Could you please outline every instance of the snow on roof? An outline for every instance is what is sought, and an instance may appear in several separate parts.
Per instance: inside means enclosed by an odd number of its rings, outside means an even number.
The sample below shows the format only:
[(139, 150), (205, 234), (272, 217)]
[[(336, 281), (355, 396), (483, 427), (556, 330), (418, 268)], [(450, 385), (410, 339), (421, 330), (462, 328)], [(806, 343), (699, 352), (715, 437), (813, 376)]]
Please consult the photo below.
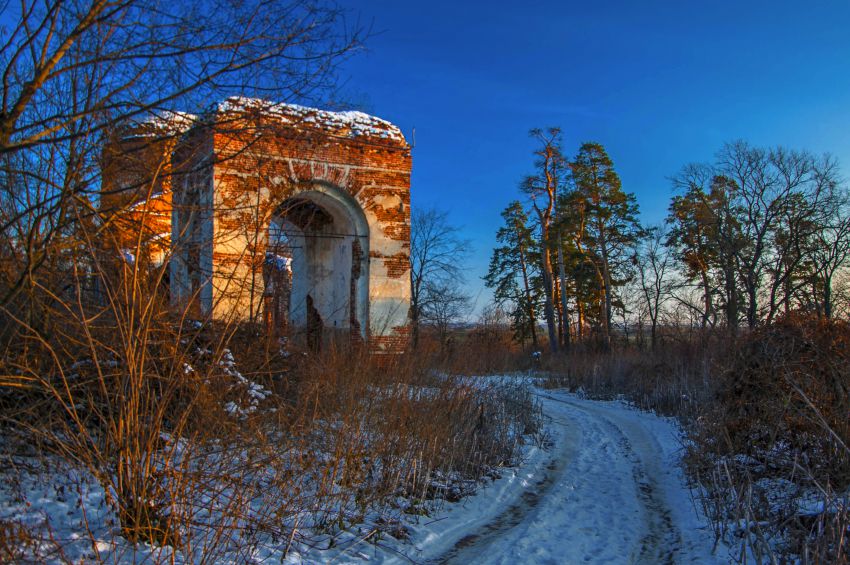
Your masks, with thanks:
[(198, 117), (191, 113), (167, 110), (153, 110), (146, 115), (138, 119), (130, 121), (129, 126), (131, 131), (127, 137), (146, 137), (162, 135), (179, 135), (189, 130), (196, 121)]
[[(322, 130), (334, 135), (352, 138), (367, 138), (406, 142), (400, 129), (389, 121), (358, 111), (331, 111), (294, 104), (277, 103), (262, 99), (232, 96), (211, 106), (204, 114), (216, 114), (250, 112), (259, 112), (264, 115), (277, 118), (283, 123)], [(201, 116), (185, 112), (167, 110), (152, 111), (146, 116), (129, 122), (125, 139), (169, 135), (182, 135), (198, 122)]]
[(276, 117), (285, 123), (305, 125), (327, 131), (333, 134), (354, 138), (360, 137), (377, 138), (404, 142), (404, 137), (399, 128), (390, 122), (359, 111), (344, 111), (336, 112), (292, 104), (271, 102), (264, 99), (239, 97), (233, 96), (218, 103), (210, 110), (220, 113), (258, 111), (267, 115)]

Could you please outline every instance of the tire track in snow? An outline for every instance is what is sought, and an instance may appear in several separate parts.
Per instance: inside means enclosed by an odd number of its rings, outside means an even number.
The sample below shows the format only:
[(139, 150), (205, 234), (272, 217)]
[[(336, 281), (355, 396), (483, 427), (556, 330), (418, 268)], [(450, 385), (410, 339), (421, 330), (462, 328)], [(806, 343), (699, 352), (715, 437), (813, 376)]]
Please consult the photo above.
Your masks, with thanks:
[(660, 474), (661, 448), (636, 421), (601, 403), (544, 395), (548, 410), (562, 439), (545, 472), (519, 500), (482, 527), (462, 538), (449, 550), (431, 563), (512, 563), (519, 560), (536, 563), (590, 563), (599, 562), (671, 564), (681, 562), (682, 539), (656, 479)]
[(641, 427), (630, 427), (629, 432), (642, 449), (643, 458), (636, 452), (632, 441), (625, 435), (623, 422), (617, 424), (599, 410), (586, 405), (579, 406), (569, 401), (548, 396), (549, 400), (565, 403), (602, 421), (617, 438), (624, 457), (632, 463), (632, 477), (636, 485), (639, 499), (646, 511), (645, 520), (647, 532), (641, 539), (637, 554), (632, 556), (632, 562), (637, 563), (675, 565), (678, 552), (682, 544), (681, 534), (674, 525), (671, 512), (659, 492), (657, 482), (648, 468), (657, 471), (652, 463), (660, 452), (659, 446), (654, 445)]
[(522, 524), (557, 483), (562, 476), (567, 458), (564, 453), (558, 453), (545, 467), (545, 472), (541, 478), (534, 482), (532, 488), (523, 492), (519, 500), (510, 506), (492, 520), (475, 532), (467, 535), (458, 540), (450, 550), (438, 558), (427, 563), (458, 564), (475, 562), (470, 559), (480, 551), (484, 551), (496, 539), (505, 532)]
[(659, 490), (655, 477), (659, 474), (657, 463), (661, 451), (642, 427), (633, 425), (633, 422), (623, 422), (615, 413), (605, 409), (604, 405), (591, 402), (577, 402), (542, 394), (543, 398), (570, 406), (600, 421), (616, 439), (623, 457), (631, 464), (632, 478), (637, 488), (637, 496), (645, 511), (644, 518), (646, 533), (640, 540), (640, 545), (630, 557), (629, 563), (673, 565), (678, 562), (677, 557), (682, 545), (682, 536), (673, 523), (672, 514)]

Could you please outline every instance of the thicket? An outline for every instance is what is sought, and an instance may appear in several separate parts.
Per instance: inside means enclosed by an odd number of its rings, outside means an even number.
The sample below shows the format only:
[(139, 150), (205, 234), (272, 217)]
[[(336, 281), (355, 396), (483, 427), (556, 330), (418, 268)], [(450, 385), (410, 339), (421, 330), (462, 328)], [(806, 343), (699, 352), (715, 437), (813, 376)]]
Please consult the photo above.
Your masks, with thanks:
[(666, 328), (659, 335), (664, 345), (655, 349), (636, 347), (634, 343), (614, 342), (612, 352), (574, 347), (569, 353), (542, 359), (541, 376), (544, 386), (565, 388), (591, 398), (626, 400), (638, 408), (677, 418), (684, 431), (683, 460), (692, 484), (694, 499), (711, 521), (716, 538), (732, 549), (731, 559), (737, 562), (776, 563), (847, 563), (850, 546), (850, 364), (850, 326), (847, 322), (793, 314), (750, 332), (743, 332), (733, 341), (726, 333)]
[[(388, 535), (405, 537), (401, 514), (428, 514), (443, 500), (455, 501), (474, 491), (481, 479), (498, 475), (500, 468), (517, 463), (523, 443), (534, 439), (542, 418), (531, 391), (519, 384), (485, 383), (435, 372), (416, 355), (375, 356), (358, 349), (332, 350), (316, 355), (266, 336), (263, 328), (251, 324), (229, 325), (176, 319), (167, 309), (151, 305), (156, 314), (129, 322), (116, 315), (132, 305), (82, 314), (69, 304), (52, 312), (49, 330), (34, 331), (21, 323), (6, 332), (2, 345), (2, 373), (15, 378), (0, 390), (5, 493), (26, 492), (26, 484), (39, 474), (49, 481), (53, 469), (74, 470), (86, 489), (99, 488), (104, 492), (108, 521), (92, 519), (74, 529), (76, 541), (66, 539), (70, 518), (48, 514), (43, 521), (27, 519), (4, 520), (0, 546), (2, 560), (134, 559), (151, 554), (154, 559), (246, 559), (260, 548), (277, 547), (281, 556), (292, 546), (331, 546), (352, 527), (368, 528), (373, 543)], [(83, 550), (105, 542), (112, 544), (105, 554)]]
[(703, 488), (702, 505), (716, 525), (718, 535), (737, 540), (740, 552), (748, 552), (759, 562), (846, 563), (850, 557), (850, 448), (850, 370), (848, 346), (850, 342), (850, 326), (844, 321), (791, 316), (744, 336), (730, 351), (718, 373), (716, 395), (691, 426), (686, 461), (689, 470)]

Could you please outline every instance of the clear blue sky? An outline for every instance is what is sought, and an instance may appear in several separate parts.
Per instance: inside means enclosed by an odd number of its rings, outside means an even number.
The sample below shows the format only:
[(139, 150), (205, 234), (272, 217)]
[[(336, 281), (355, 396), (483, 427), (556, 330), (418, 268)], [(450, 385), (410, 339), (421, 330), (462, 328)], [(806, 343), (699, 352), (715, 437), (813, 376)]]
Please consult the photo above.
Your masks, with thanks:
[(565, 152), (572, 156), (582, 141), (597, 140), (607, 148), (627, 190), (636, 194), (645, 223), (662, 221), (671, 193), (667, 178), (688, 162), (709, 160), (724, 141), (742, 138), (759, 145), (780, 145), (836, 155), (846, 176), (850, 170), (850, 1), (808, 2), (708, 2), (654, 1), (630, 2), (527, 2), (359, 0), (351, 5), (352, 13), (379, 32), (367, 42), (367, 50), (344, 65), (345, 93), (370, 111), (399, 125), (410, 141), (414, 126), (412, 206), (443, 208), (473, 242), (475, 252), (468, 274), (470, 291), (479, 298), (478, 310), (490, 297), (481, 283), (501, 220), (499, 212), (518, 196), (517, 184), (531, 169), (529, 128), (554, 125), (563, 128)]

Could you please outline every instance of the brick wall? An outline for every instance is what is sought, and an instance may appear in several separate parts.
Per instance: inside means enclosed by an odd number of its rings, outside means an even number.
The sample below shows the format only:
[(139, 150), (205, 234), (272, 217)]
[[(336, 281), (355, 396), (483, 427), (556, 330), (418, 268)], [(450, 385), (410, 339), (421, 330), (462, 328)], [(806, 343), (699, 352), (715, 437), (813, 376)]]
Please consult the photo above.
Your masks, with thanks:
[[(241, 108), (220, 110), (206, 116), (176, 143), (173, 137), (152, 143), (149, 138), (137, 144), (130, 137), (104, 151), (104, 194), (106, 203), (117, 186), (141, 179), (155, 184), (169, 202), (152, 203), (161, 218), (174, 219), (173, 235), (184, 232), (183, 240), (175, 242), (176, 267), (172, 265), (172, 285), (186, 286), (173, 294), (185, 297), (192, 293), (193, 284), (205, 284), (206, 302), (196, 309), (210, 311), (217, 317), (261, 318), (263, 301), (262, 274), (268, 224), (284, 204), (301, 195), (332, 194), (365, 225), (368, 236), (353, 234), (358, 245), (351, 245), (350, 289), (351, 301), (347, 321), (357, 334), (359, 330), (377, 350), (402, 350), (408, 339), (410, 220), (410, 175), (412, 163), (409, 145), (394, 127), (379, 120), (353, 125), (330, 114), (298, 107), (293, 115), (283, 106), (273, 112)], [(157, 167), (162, 180), (151, 179), (148, 169), (154, 160), (170, 154), (166, 167)], [(192, 262), (198, 262), (195, 272), (206, 272), (207, 281), (191, 280)], [(186, 231), (186, 222), (196, 222)]]

